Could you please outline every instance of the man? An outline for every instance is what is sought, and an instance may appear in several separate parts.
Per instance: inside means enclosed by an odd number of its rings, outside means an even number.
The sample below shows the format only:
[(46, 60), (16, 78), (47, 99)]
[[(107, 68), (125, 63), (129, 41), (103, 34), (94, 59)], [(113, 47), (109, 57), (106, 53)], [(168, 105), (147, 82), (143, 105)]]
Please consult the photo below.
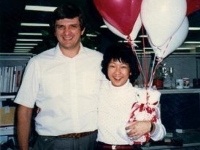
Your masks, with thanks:
[(59, 7), (54, 11), (53, 23), (54, 33), (58, 41), (58, 43), (56, 47), (41, 53), (30, 60), (26, 68), (21, 86), (16, 98), (15, 102), (19, 104), (17, 115), (17, 133), (20, 150), (28, 150), (29, 144), (29, 136), (33, 109), (35, 105), (39, 108), (39, 110), (35, 119), (35, 127), (38, 137), (34, 149), (38, 150), (42, 149), (49, 150), (47, 149), (56, 150), (60, 149), (75, 150), (93, 150), (95, 145), (97, 133), (97, 103), (98, 93), (101, 77), (101, 66), (102, 54), (96, 51), (88, 49), (81, 44), (81, 37), (84, 33), (85, 27), (85, 22), (81, 10), (73, 4), (66, 4)]

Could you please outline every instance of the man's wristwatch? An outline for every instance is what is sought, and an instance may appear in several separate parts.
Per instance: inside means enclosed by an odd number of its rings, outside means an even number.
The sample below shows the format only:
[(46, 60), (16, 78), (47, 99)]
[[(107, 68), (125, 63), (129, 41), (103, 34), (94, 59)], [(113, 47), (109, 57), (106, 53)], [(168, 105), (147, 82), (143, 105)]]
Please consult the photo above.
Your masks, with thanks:
[(151, 122), (150, 133), (154, 130), (154, 124), (155, 123)]

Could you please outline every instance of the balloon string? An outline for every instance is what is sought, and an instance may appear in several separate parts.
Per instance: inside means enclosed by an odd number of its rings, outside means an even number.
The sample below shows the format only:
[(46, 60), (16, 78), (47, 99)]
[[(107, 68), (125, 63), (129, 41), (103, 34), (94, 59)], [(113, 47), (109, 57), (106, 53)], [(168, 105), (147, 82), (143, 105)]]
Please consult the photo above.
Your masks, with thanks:
[[(156, 56), (154, 56), (153, 64), (152, 69), (153, 70), (153, 67), (154, 69), (154, 71), (152, 71), (151, 70), (151, 75), (149, 83), (150, 88), (151, 87), (153, 83), (153, 81), (155, 74), (156, 70), (161, 62), (163, 61), (163, 58), (161, 57), (156, 60), (158, 60), (157, 64), (155, 68), (154, 68), (155, 63), (155, 60)], [(167, 49), (172, 38), (171, 36), (166, 46), (164, 52), (163, 50), (162, 57), (164, 55)]]
[(167, 49), (172, 38), (172, 36), (171, 36), (166, 46), (164, 52), (163, 50), (163, 54), (162, 57), (164, 55)]
[(153, 73), (153, 69), (155, 65), (156, 56), (154, 54), (153, 64), (151, 69), (151, 73), (149, 83), (149, 87), (152, 87), (153, 81), (153, 77), (154, 77)]
[(133, 45), (132, 40), (130, 36), (128, 36), (127, 39), (128, 42), (131, 46), (133, 53), (136, 57), (137, 61), (138, 65), (137, 63), (138, 67), (138, 68), (142, 77), (142, 81), (144, 85), (144, 73), (142, 69), (141, 64), (138, 58), (138, 56), (135, 50), (134, 43)]
[[(164, 59), (158, 59), (158, 61), (156, 65), (152, 74), (152, 77), (150, 82), (149, 85), (151, 87), (153, 83), (153, 78), (154, 80), (155, 73), (159, 65), (163, 60)], [(152, 67), (154, 67), (155, 63), (154, 64)]]
[[(146, 88), (147, 86), (148, 88), (147, 82), (148, 84), (148, 74), (147, 67), (146, 54), (145, 46), (144, 37), (142, 37), (143, 47), (143, 56), (144, 54), (143, 58), (144, 66), (145, 76), (145, 80), (144, 78), (145, 82), (144, 84)], [(142, 24), (142, 33), (144, 36), (144, 27)]]

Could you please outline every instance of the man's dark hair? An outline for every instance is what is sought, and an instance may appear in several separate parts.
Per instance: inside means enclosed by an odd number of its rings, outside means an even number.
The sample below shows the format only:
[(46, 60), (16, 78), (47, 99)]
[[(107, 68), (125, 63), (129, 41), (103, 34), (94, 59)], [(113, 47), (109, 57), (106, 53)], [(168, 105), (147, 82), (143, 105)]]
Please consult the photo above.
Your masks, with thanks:
[(85, 19), (82, 11), (81, 8), (78, 7), (74, 4), (70, 3), (66, 3), (66, 4), (60, 6), (55, 9), (54, 12), (52, 21), (51, 26), (54, 32), (55, 28), (55, 24), (56, 20), (63, 19), (65, 18), (72, 19), (76, 17), (80, 18), (79, 19), (81, 29), (82, 31), (85, 27), (86, 23), (85, 24)]
[(116, 45), (111, 45), (105, 50), (103, 58), (101, 65), (102, 67), (102, 71), (108, 80), (109, 80), (108, 75), (108, 66), (110, 62), (112, 59), (116, 61), (116, 60), (120, 62), (128, 64), (130, 68), (131, 75), (129, 77), (130, 82), (132, 83), (136, 82), (135, 81), (138, 77), (140, 73), (138, 68), (138, 64), (137, 59), (135, 55), (132, 50), (132, 49), (129, 45), (121, 44), (114, 44)]

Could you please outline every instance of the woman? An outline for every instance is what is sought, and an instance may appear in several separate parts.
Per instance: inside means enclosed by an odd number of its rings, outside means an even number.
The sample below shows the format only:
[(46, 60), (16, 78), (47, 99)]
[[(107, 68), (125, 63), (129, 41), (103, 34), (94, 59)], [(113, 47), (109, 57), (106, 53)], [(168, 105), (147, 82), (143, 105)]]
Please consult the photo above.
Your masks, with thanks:
[[(161, 122), (160, 117), (158, 117), (156, 122), (152, 122), (152, 120), (146, 120), (130, 122), (131, 123), (127, 126), (128, 119), (130, 119), (131, 107), (137, 100), (137, 93), (140, 89), (133, 86), (133, 84), (139, 75), (139, 71), (136, 57), (133, 53), (132, 49), (124, 45), (113, 45), (108, 47), (104, 54), (102, 62), (102, 71), (108, 80), (103, 82), (100, 91), (98, 111), (98, 129), (97, 146), (97, 150), (112, 149), (124, 149), (122, 150), (131, 149), (141, 149), (141, 144), (143, 143), (133, 142), (149, 132), (150, 138), (154, 140), (161, 140), (165, 136), (166, 132), (165, 128)], [(159, 116), (159, 109), (157, 106), (156, 109)]]

